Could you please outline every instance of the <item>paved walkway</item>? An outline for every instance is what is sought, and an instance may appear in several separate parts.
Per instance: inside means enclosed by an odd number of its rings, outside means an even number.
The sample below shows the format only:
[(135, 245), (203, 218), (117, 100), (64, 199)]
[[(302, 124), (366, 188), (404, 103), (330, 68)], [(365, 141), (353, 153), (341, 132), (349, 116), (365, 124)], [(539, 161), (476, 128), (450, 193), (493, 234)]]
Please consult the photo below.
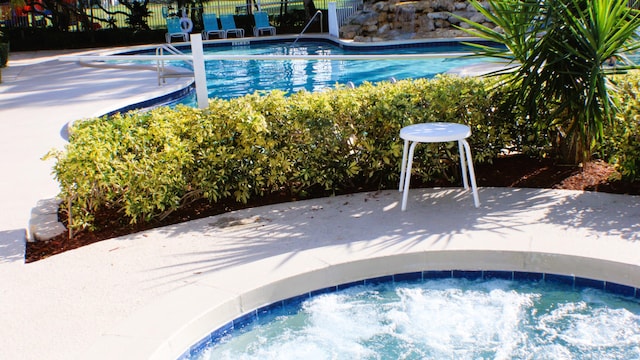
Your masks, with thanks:
[(76, 63), (57, 61), (60, 52), (41, 51), (24, 53), (11, 53), (7, 68), (2, 69), (2, 83), (0, 87), (0, 133), (3, 139), (0, 143), (0, 156), (3, 175), (0, 179), (0, 211), (2, 218), (0, 237), (5, 261), (21, 260), (23, 249), (23, 234), (31, 209), (39, 200), (56, 197), (58, 191), (57, 184), (51, 175), (52, 161), (41, 161), (42, 157), (51, 149), (63, 149), (65, 142), (63, 135), (67, 123), (79, 119), (100, 115), (138, 101), (159, 96), (163, 93), (177, 90), (179, 81), (175, 80), (168, 85), (157, 87), (156, 73), (149, 71), (126, 71), (115, 69), (99, 69), (80, 66)]
[[(39, 200), (54, 198), (58, 192), (57, 184), (51, 175), (52, 161), (42, 161), (42, 157), (52, 148), (63, 149), (65, 142), (63, 135), (67, 122), (103, 114), (132, 103), (159, 96), (184, 87), (185, 79), (169, 79), (167, 85), (158, 88), (155, 72), (83, 67), (73, 62), (58, 61), (58, 56), (75, 53), (79, 51), (39, 51), (35, 52), (14, 52), (10, 54), (8, 67), (2, 69), (2, 81), (0, 89), (0, 175), (0, 242), (0, 305), (4, 309), (14, 309), (16, 304), (6, 303), (10, 295), (17, 289), (8, 288), (7, 277), (12, 277), (12, 271), (22, 271), (29, 267), (23, 266), (25, 232), (32, 209)], [(7, 350), (17, 347), (30, 352), (42, 347), (34, 343), (23, 343), (0, 335), (0, 358), (6, 358)], [(18, 324), (10, 322), (8, 328), (23, 336), (28, 336)], [(44, 300), (33, 294), (27, 302)], [(7, 324), (4, 313), (0, 318), (0, 324)], [(25, 285), (32, 283), (31, 279), (23, 279)], [(42, 348), (43, 354), (47, 354), (50, 349)], [(29, 317), (25, 315), (22, 321), (27, 322)], [(15, 358), (32, 358), (28, 356)]]
[[(0, 169), (0, 285), (0, 359), (76, 359), (89, 352), (111, 358), (141, 358), (130, 353), (115, 355), (123, 349), (110, 345), (128, 336), (122, 326), (153, 306), (157, 306), (181, 291), (205, 280), (214, 287), (250, 288), (258, 279), (295, 274), (311, 264), (325, 267), (355, 259), (377, 258), (405, 253), (420, 254), (448, 251), (498, 251), (493, 258), (475, 259), (467, 255), (468, 264), (503, 265), (535, 271), (553, 269), (620, 282), (640, 288), (640, 202), (638, 197), (564, 191), (480, 188), (481, 208), (475, 208), (469, 193), (448, 189), (411, 190), (407, 213), (399, 210), (400, 194), (395, 190), (279, 205), (237, 212), (102, 242), (27, 265), (23, 263), (24, 235), (31, 208), (40, 200), (54, 197), (58, 190), (50, 172), (52, 163), (39, 160), (50, 148), (65, 146), (60, 133), (67, 122), (106, 112), (141, 96), (154, 96), (179, 84), (158, 88), (153, 72), (85, 68), (73, 63), (55, 61), (55, 53), (24, 53), (12, 53), (0, 87)], [(500, 253), (530, 252), (537, 254), (569, 254), (578, 259), (597, 258), (613, 267), (589, 266), (589, 262), (553, 263), (552, 257), (526, 257), (502, 260)], [(175, 326), (171, 313), (158, 312), (147, 330), (170, 333), (164, 326)], [(429, 259), (434, 267), (453, 266), (450, 256)], [(184, 299), (184, 309), (189, 310), (194, 299)], [(146, 334), (139, 333), (130, 338), (142, 341)]]

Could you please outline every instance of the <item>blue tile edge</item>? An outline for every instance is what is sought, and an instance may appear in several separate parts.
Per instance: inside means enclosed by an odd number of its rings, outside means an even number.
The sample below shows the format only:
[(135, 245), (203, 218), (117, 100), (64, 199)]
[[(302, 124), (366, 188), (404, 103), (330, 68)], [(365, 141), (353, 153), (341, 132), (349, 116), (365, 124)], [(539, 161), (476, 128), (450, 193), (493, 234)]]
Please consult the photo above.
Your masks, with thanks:
[(543, 281), (551, 283), (557, 283), (570, 286), (575, 289), (592, 288), (629, 298), (640, 299), (640, 288), (635, 288), (631, 286), (605, 281), (560, 274), (495, 270), (426, 270), (418, 272), (403, 273), (372, 278), (351, 282), (316, 290), (264, 306), (246, 313), (217, 329), (193, 345), (180, 356), (178, 360), (187, 359), (202, 352), (206, 347), (218, 341), (235, 330), (240, 329), (274, 310), (282, 309), (293, 304), (297, 305), (314, 296), (338, 291), (358, 286), (391, 282), (420, 281), (452, 278), (458, 278), (470, 280), (509, 280), (530, 282)]
[(134, 103), (113, 111), (107, 113), (102, 116), (112, 116), (118, 113), (125, 113), (131, 111), (145, 111), (143, 110), (156, 107), (177, 101), (187, 96), (195, 90), (195, 82), (192, 82), (190, 85), (182, 89), (157, 97), (140, 102)]

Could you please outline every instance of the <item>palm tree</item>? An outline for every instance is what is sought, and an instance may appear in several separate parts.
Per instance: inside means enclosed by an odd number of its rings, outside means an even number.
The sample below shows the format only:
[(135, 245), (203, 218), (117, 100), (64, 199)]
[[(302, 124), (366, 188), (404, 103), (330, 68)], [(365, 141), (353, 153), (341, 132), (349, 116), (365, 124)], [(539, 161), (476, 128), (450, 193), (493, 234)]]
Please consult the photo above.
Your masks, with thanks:
[[(614, 94), (616, 89), (609, 76), (636, 67), (624, 54), (640, 48), (636, 31), (640, 24), (640, 11), (628, 7), (626, 0), (489, 0), (490, 9), (484, 9), (478, 1), (471, 0), (473, 6), (499, 27), (494, 29), (463, 19), (471, 27), (465, 31), (473, 35), (505, 45), (505, 49), (497, 49), (478, 45), (478, 54), (512, 60), (516, 69), (508, 73), (506, 81), (512, 86), (514, 107), (523, 109), (524, 115), (543, 130), (552, 133), (556, 139), (553, 145), (565, 161), (576, 163), (589, 160), (595, 147), (602, 138), (606, 126), (611, 125), (617, 110)], [(611, 61), (615, 61), (615, 66), (610, 66)]]

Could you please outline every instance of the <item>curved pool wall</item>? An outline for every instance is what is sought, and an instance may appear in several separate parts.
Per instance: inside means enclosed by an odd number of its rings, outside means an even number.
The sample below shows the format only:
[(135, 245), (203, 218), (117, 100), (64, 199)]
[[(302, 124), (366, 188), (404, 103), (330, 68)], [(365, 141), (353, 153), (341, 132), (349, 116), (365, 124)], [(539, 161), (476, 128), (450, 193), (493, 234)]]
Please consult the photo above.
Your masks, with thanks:
[(122, 113), (132, 111), (142, 111), (167, 104), (173, 103), (190, 95), (195, 90), (195, 83), (191, 82), (188, 86), (178, 90), (172, 91), (160, 96), (134, 103), (128, 105), (114, 110), (112, 110), (102, 116), (112, 116), (118, 113)]
[[(359, 283), (366, 279), (388, 279), (388, 275), (411, 276), (424, 271), (459, 270), (452, 274), (463, 276), (504, 276), (511, 273), (514, 278), (543, 275), (547, 281), (558, 281), (599, 288), (629, 296), (637, 296), (640, 285), (640, 254), (638, 250), (640, 203), (638, 197), (539, 189), (480, 188), (482, 205), (478, 210), (472, 206), (469, 193), (458, 189), (412, 189), (408, 211), (402, 213), (399, 208), (400, 192), (387, 191), (304, 201), (244, 210), (188, 223), (164, 232), (172, 234), (182, 233), (215, 241), (217, 248), (207, 250), (207, 271), (190, 280), (188, 284), (143, 308), (96, 344), (86, 358), (177, 359), (193, 346), (210, 340), (212, 332), (272, 304), (343, 284)], [(239, 225), (219, 228), (213, 226), (229, 220)], [(163, 231), (159, 230), (145, 236), (162, 237)]]
[(537, 282), (541, 281), (565, 285), (577, 290), (587, 288), (591, 288), (635, 299), (640, 301), (640, 289), (612, 282), (579, 277), (572, 275), (564, 275), (548, 273), (493, 270), (426, 270), (421, 271), (389, 275), (355, 281), (312, 291), (293, 297), (281, 300), (275, 302), (248, 312), (216, 329), (197, 342), (184, 352), (178, 359), (182, 360), (195, 358), (207, 348), (214, 345), (224, 337), (257, 321), (264, 316), (268, 317), (273, 311), (285, 310), (291, 306), (295, 306), (318, 295), (336, 292), (356, 286), (377, 285), (383, 283), (392, 283), (412, 281), (425, 281), (439, 279), (494, 280), (504, 280), (530, 282)]

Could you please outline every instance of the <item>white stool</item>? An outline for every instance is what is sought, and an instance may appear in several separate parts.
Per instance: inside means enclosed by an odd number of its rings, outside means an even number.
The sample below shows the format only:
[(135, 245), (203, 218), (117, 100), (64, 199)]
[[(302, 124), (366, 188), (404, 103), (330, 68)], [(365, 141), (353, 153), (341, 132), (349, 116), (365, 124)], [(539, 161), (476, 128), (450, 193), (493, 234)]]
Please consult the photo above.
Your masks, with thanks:
[[(424, 123), (411, 125), (401, 129), (400, 136), (404, 141), (403, 156), (401, 170), (399, 189), (403, 194), (401, 210), (405, 211), (408, 196), (414, 152), (417, 143), (432, 143), (457, 141), (459, 149), (462, 174), (464, 188), (468, 190), (467, 165), (472, 189), (475, 207), (479, 207), (479, 200), (470, 147), (466, 139), (471, 135), (471, 131), (469, 127), (465, 125), (453, 123)], [(466, 156), (466, 165), (465, 162), (465, 154)]]

